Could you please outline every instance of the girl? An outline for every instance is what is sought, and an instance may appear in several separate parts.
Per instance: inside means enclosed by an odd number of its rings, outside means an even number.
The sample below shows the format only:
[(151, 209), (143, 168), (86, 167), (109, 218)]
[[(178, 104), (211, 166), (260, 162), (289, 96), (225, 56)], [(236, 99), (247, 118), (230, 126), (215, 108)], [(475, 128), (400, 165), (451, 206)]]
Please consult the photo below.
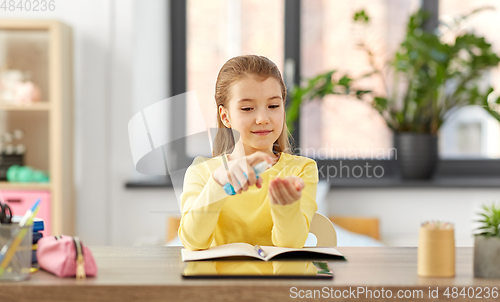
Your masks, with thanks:
[[(254, 245), (271, 245), (283, 247), (303, 247), (309, 232), (310, 222), (317, 209), (315, 200), (318, 180), (318, 170), (315, 160), (290, 154), (289, 132), (285, 122), (285, 111), (286, 89), (279, 70), (274, 63), (265, 57), (253, 55), (234, 57), (223, 65), (218, 75), (215, 90), (215, 97), (218, 110), (217, 116), (218, 132), (214, 140), (213, 158), (196, 157), (187, 171), (184, 179), (183, 192), (180, 197), (182, 217), (178, 232), (183, 245), (188, 249), (197, 250), (230, 243), (244, 242)], [(252, 168), (256, 164), (265, 160), (274, 165), (257, 178)], [(238, 194), (229, 196), (222, 187), (229, 182)], [(235, 137), (239, 134), (239, 138), (235, 144)]]

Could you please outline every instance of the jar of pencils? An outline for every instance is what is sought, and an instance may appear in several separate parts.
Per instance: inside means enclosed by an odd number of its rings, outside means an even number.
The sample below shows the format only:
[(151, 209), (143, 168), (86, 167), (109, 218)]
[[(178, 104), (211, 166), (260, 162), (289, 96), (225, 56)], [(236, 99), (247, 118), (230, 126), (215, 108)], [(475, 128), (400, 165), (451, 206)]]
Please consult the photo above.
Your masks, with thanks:
[(420, 229), (419, 235), (417, 276), (428, 277), (453, 277), (455, 274), (455, 249), (454, 228), (453, 224), (447, 222), (434, 221), (423, 223)]
[(0, 226), (0, 282), (7, 281), (20, 281), (29, 279), (30, 274), (32, 251), (32, 240), (33, 224), (21, 227), (16, 223), (2, 223)]

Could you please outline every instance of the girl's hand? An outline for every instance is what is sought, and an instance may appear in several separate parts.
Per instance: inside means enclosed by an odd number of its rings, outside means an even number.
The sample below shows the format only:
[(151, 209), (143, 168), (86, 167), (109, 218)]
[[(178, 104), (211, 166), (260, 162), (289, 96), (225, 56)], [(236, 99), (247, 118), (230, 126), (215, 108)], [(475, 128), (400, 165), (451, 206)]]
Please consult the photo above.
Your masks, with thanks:
[(271, 181), (269, 185), (269, 192), (270, 200), (271, 204), (287, 205), (295, 202), (301, 198), (301, 192), (305, 185), (304, 181), (300, 177), (294, 176), (288, 176), (283, 179), (279, 178), (279, 177)]
[[(213, 177), (216, 182), (222, 186), (227, 183), (230, 183), (233, 187), (236, 193), (240, 194), (242, 191), (246, 191), (251, 186), (256, 185), (260, 189), (262, 185), (262, 178), (256, 178), (256, 174), (252, 167), (258, 163), (266, 161), (272, 164), (276, 163), (277, 159), (272, 157), (265, 153), (260, 151), (258, 151), (250, 155), (244, 157), (229, 161), (228, 166), (229, 170), (227, 172), (224, 165), (224, 163), (213, 172)], [(245, 178), (244, 172), (247, 176)]]

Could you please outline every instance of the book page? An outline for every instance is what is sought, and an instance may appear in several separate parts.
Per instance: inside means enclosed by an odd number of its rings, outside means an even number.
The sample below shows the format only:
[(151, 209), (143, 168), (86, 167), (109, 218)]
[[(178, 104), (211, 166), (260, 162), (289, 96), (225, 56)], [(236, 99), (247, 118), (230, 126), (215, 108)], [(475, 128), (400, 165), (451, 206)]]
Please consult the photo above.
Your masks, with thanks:
[(260, 246), (264, 251), (266, 255), (265, 260), (269, 260), (276, 256), (284, 253), (295, 252), (309, 252), (327, 255), (342, 256), (343, 258), (343, 255), (333, 247), (318, 247), (296, 248), (277, 247), (273, 246)]
[(245, 256), (257, 258), (263, 260), (263, 258), (259, 256), (254, 246), (246, 243), (232, 243), (223, 245), (220, 246), (212, 247), (206, 250), (193, 251), (186, 249), (182, 249), (182, 261), (188, 261), (199, 260), (220, 258), (236, 256)]

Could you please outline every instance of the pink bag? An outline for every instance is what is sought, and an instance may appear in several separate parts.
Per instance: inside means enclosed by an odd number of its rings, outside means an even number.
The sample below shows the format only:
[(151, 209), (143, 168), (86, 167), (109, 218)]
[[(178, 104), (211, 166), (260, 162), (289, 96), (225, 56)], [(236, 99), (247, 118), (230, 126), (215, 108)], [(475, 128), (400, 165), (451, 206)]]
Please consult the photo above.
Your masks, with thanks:
[(38, 242), (37, 259), (41, 268), (54, 274), (59, 277), (76, 277), (78, 279), (85, 279), (86, 276), (95, 276), (97, 273), (97, 266), (90, 250), (82, 244), (79, 238), (65, 235), (61, 235), (57, 236), (42, 237)]

